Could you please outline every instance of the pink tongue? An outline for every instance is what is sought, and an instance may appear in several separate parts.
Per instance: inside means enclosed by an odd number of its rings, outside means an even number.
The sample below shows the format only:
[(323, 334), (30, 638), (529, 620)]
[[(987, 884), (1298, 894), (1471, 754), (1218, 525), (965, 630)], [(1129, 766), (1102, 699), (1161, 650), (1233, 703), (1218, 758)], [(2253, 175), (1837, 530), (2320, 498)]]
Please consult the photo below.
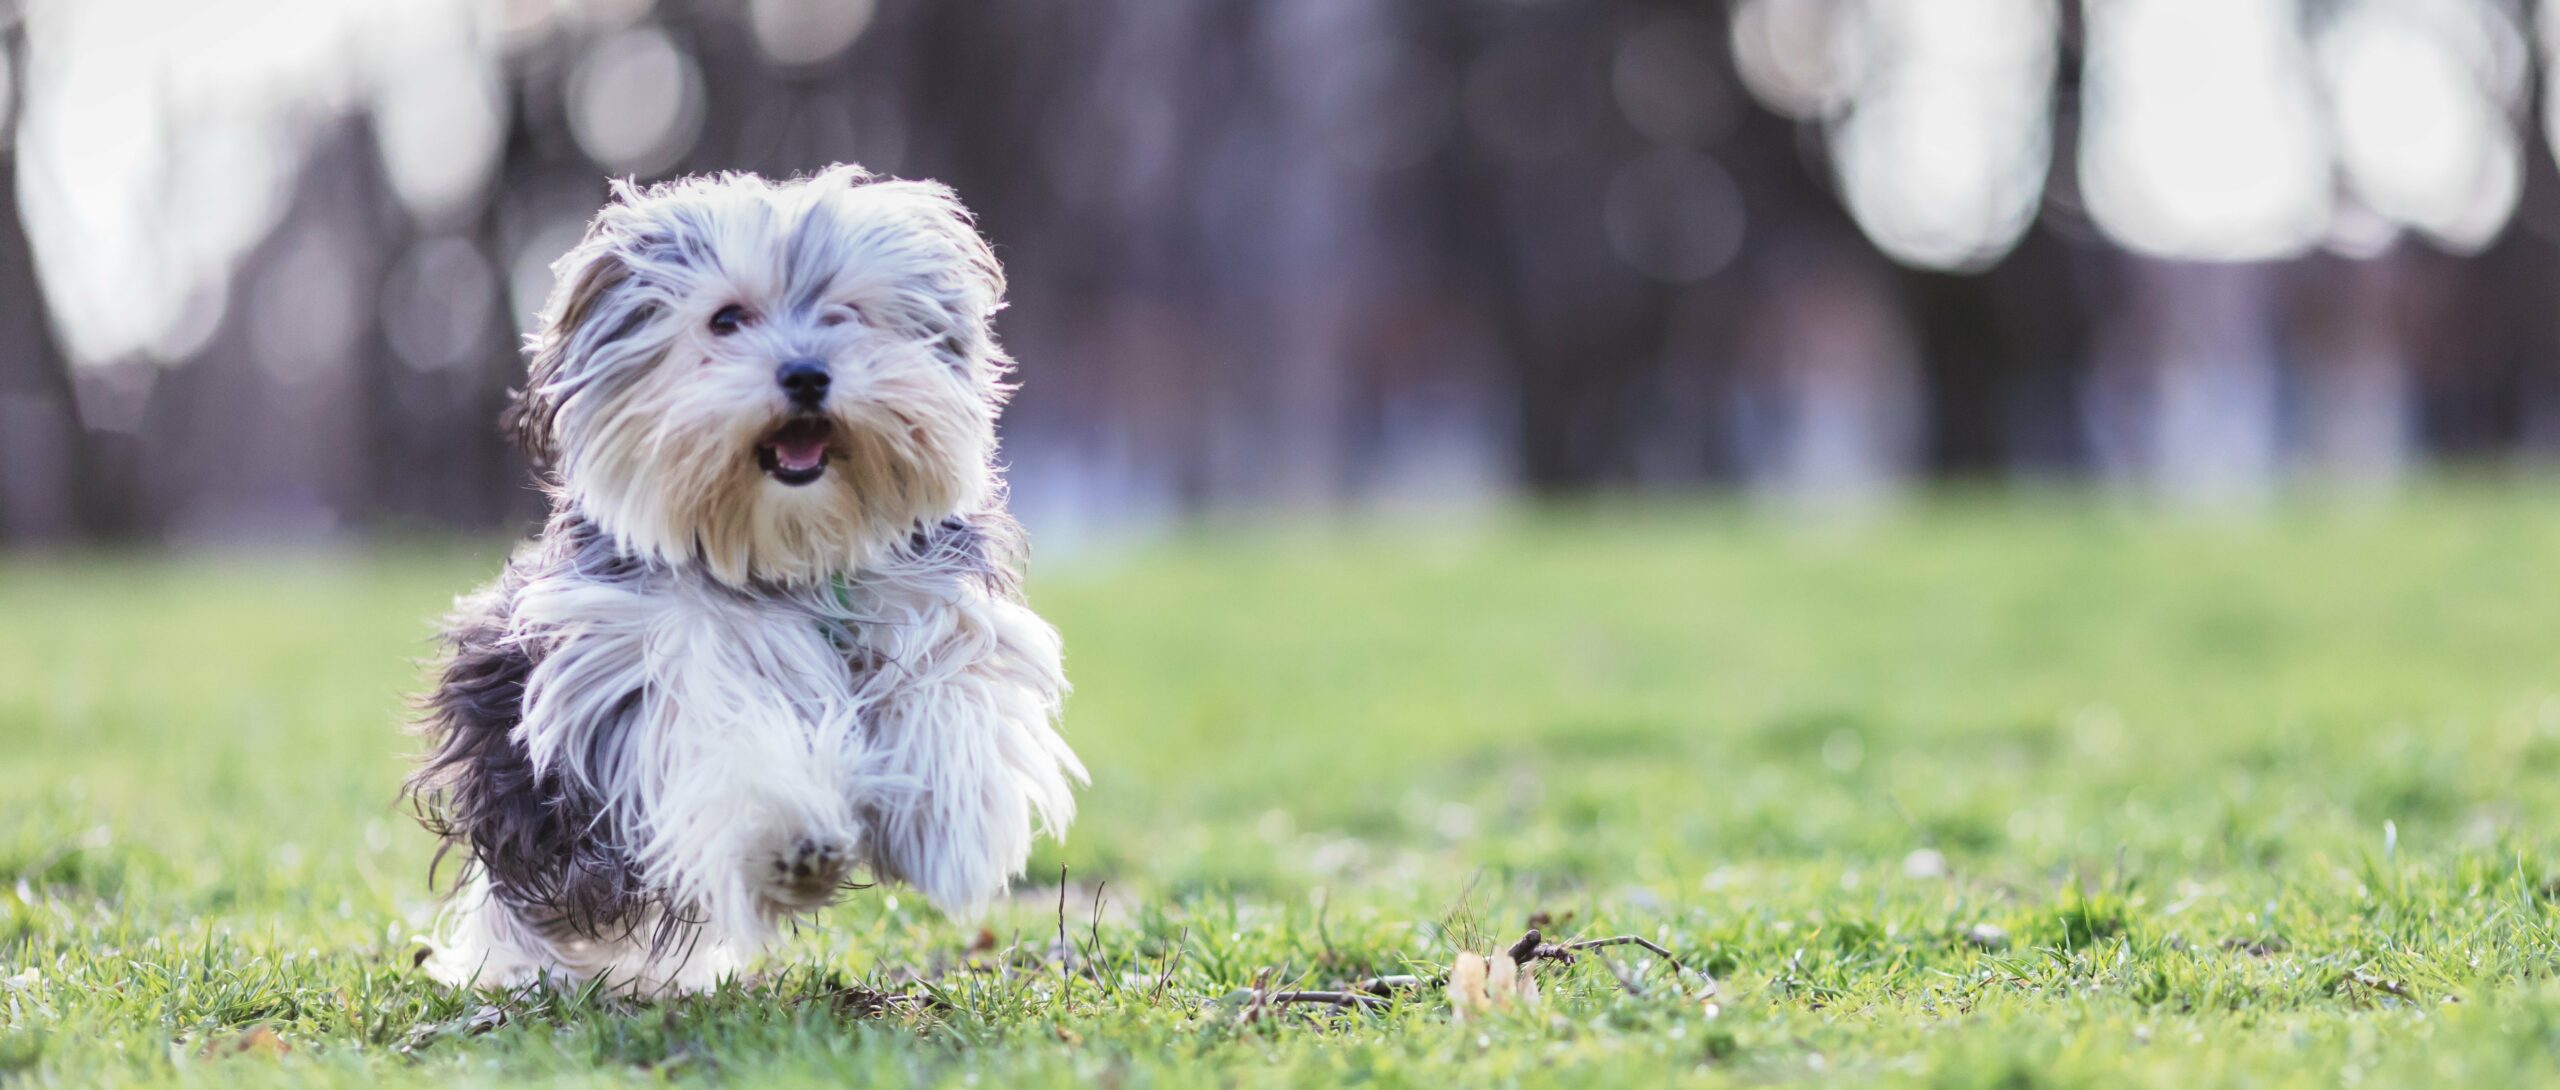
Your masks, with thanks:
[(823, 462), (826, 450), (826, 440), (822, 437), (809, 438), (795, 438), (778, 440), (773, 445), (778, 465), (785, 470), (800, 471), (817, 467)]

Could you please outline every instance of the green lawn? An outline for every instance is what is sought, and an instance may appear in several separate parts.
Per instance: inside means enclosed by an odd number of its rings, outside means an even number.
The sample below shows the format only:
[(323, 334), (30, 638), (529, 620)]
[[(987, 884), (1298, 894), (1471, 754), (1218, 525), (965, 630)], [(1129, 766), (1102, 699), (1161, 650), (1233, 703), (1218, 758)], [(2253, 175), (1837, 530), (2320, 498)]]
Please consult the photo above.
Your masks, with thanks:
[[(2541, 484), (2440, 486), (2383, 511), (2304, 504), (2244, 524), (2169, 521), (2081, 501), (1940, 500), (1856, 532), (1811, 533), (1733, 506), (1605, 506), (1467, 524), (1239, 525), (1123, 552), (1050, 559), (1033, 593), (1069, 640), (1070, 735), (1095, 772), (1080, 822), (980, 936), (887, 887), (855, 895), (737, 991), (651, 1007), (562, 993), (489, 1000), (444, 994), (408, 968), (433, 911), (426, 837), (392, 801), (409, 742), (397, 729), (441, 604), (494, 567), (496, 545), (284, 559), (0, 561), (0, 1083), (421, 1084), (677, 1082), (1117, 1087), (1871, 1082), (1937, 1085), (2532, 1085), (2560, 1074), (2560, 494)], [(1456, 1024), (1437, 990), (1368, 1014), (1298, 1004), (1256, 1012), (1241, 991), (1443, 970), (1459, 950), (1506, 946), (1537, 913), (1553, 935), (1646, 935), (1715, 974), (1715, 1000), (1646, 960), (1623, 959), (1634, 995), (1602, 964), (1541, 967), (1542, 1003)], [(936, 1003), (866, 1014), (862, 988), (932, 996)], [(1055, 952), (1063, 865), (1073, 967)]]

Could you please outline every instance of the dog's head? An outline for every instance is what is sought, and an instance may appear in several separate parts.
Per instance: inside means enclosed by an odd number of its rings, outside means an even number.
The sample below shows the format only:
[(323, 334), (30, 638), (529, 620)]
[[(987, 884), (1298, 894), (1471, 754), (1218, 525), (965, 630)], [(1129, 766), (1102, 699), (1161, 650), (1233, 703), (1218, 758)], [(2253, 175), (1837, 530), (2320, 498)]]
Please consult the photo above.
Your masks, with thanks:
[(693, 178), (641, 189), (621, 184), (582, 242), (556, 265), (557, 285), (529, 342), (530, 377), (510, 417), (519, 438), (567, 500), (636, 554), (658, 563), (698, 566), (725, 583), (809, 584), (857, 567), (875, 550), (988, 498), (1006, 361), (989, 328), (1004, 289), (1000, 267), (952, 192), (936, 183), (877, 179), (850, 165), (782, 184), (743, 174)]

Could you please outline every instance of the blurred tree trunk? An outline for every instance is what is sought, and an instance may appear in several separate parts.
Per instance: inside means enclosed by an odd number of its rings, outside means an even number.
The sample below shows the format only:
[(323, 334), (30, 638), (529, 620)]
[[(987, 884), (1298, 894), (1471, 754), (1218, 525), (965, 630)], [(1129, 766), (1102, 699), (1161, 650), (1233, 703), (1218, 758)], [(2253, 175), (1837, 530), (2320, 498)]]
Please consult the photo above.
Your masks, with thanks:
[(14, 151), (16, 122), (26, 85), (26, 36), (11, 5), (0, 4), (0, 70), (10, 82), (0, 93), (0, 169), (0, 542), (57, 541), (80, 535), (90, 527), (84, 508), (85, 437), (68, 359), (51, 337), (42, 286), (19, 209), (16, 174), (21, 165)]
[[(2521, 454), (2549, 456), (2560, 452), (2560, 308), (2553, 305), (2560, 281), (2560, 174), (2548, 136), (2547, 95), (2553, 77), (2545, 65), (2535, 65), (2523, 96), (2525, 110), (2518, 127), (2524, 178), (2515, 216), (2496, 240), (2475, 256), (2450, 255), (2403, 240), (2400, 313), (2417, 387), (2420, 446), (2435, 456), (2464, 461), (2493, 461)], [(2537, 25), (2528, 10), (2522, 25)]]
[(1445, 207), (1432, 248), (1450, 281), (1464, 286), (1496, 340), (1513, 422), (1511, 439), (1516, 479), (1533, 491), (1550, 494), (1636, 479), (1647, 416), (1662, 388), (1674, 301), (1692, 290), (1650, 279), (1614, 252), (1604, 223), (1612, 173), (1651, 147), (1611, 110), (1610, 66), (1623, 22), (1661, 7), (1613, 2), (1608, 19), (1557, 7), (1488, 6), (1461, 0), (1442, 0), (1422, 16), (1425, 47), (1452, 77), (1458, 121), (1433, 164), (1432, 202)]
[[(500, 425), (510, 391), (523, 383), (525, 371), (518, 340), (542, 300), (535, 299), (519, 314), (512, 281), (525, 261), (548, 266), (579, 235), (606, 197), (605, 179), (578, 149), (567, 116), (566, 87), (581, 41), (559, 35), (528, 46), (509, 60), (506, 129), (498, 171), (473, 239), (498, 271), (497, 342), (469, 380), (468, 408), (460, 425), (477, 455), (468, 464), (481, 504), (477, 517), (495, 525), (534, 523), (544, 515), (548, 501), (537, 487), (527, 463)], [(707, 128), (728, 123), (721, 118)]]
[(1922, 363), (1926, 445), (1925, 468), (1939, 478), (2078, 469), (2088, 461), (2087, 441), (2076, 412), (2096, 321), (2090, 278), (2116, 253), (2081, 212), (2075, 160), (2081, 124), (2081, 83), (2086, 31), (2080, 4), (2060, 3), (2051, 124), (2051, 157), (2042, 188), (2042, 211), (2010, 252), (1988, 269), (1970, 275), (1904, 268), (1898, 273), (1905, 311), (1915, 328)]
[(282, 221), (235, 267), (233, 299), (214, 335), (195, 358), (162, 374), (144, 411), (135, 479), (118, 482), (144, 498), (145, 525), (179, 538), (264, 540), (319, 537), (337, 531), (382, 509), (378, 490), (406, 488), (406, 482), (378, 471), (381, 373), (378, 292), (387, 258), (381, 212), (387, 201), (367, 121), (342, 117), (320, 133), (295, 176)]

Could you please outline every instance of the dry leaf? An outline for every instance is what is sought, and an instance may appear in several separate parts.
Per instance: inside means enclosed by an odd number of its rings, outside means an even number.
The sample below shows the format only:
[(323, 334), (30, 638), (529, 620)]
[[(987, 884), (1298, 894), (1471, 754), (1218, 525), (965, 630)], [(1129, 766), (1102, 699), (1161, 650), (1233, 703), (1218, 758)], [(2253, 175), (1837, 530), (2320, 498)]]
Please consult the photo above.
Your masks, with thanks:
[(1515, 999), (1517, 991), (1518, 966), (1507, 953), (1496, 953), (1487, 958), (1485, 989), (1488, 1007), (1506, 1007)]
[(291, 1051), (291, 1046), (269, 1027), (260, 1024), (228, 1040), (207, 1043), (201, 1054), (209, 1058), (240, 1056), (252, 1056), (272, 1058), (284, 1055)]
[(1505, 952), (1488, 956), (1462, 951), (1457, 956), (1450, 975), (1448, 992), (1455, 1017), (1462, 1022), (1474, 1013), (1509, 1007), (1516, 1004), (1526, 1007), (1537, 1004), (1538, 996), (1533, 973), (1517, 963)]
[(1450, 973), (1448, 992), (1454, 1015), (1458, 1021), (1465, 1021), (1471, 1012), (1486, 1005), (1485, 984), (1487, 973), (1487, 962), (1481, 955), (1462, 951), (1457, 956)]

